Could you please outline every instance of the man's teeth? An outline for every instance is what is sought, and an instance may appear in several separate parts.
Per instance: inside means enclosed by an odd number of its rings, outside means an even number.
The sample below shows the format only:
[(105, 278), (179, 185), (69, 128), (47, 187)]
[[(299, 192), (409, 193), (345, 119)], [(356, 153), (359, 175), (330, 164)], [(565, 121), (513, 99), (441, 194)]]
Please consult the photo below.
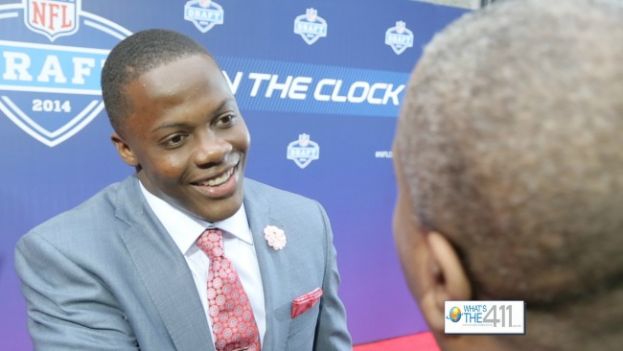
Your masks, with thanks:
[(220, 176), (203, 182), (202, 181), (201, 185), (213, 186), (217, 186), (222, 184), (226, 182), (232, 175), (234, 171), (234, 168), (232, 168)]

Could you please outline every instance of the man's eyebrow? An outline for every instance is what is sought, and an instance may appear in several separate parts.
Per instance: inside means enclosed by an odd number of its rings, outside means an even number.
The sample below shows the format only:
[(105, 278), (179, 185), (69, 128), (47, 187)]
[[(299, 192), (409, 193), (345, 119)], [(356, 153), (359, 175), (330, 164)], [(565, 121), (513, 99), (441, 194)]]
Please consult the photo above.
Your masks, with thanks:
[[(188, 128), (190, 124), (178, 122), (173, 122), (171, 123), (165, 123), (157, 127), (152, 131), (158, 131), (164, 129), (173, 129)], [(236, 106), (236, 101), (234, 97), (229, 97), (222, 101), (217, 107), (214, 111), (218, 113), (230, 107), (232, 108)]]
[(173, 123), (167, 123), (157, 126), (159, 127), (154, 128), (154, 131), (158, 131), (164, 129), (175, 129), (186, 128), (190, 126), (186, 123), (183, 123), (175, 122)]
[(221, 104), (214, 110), (218, 112), (223, 110), (228, 107), (233, 107), (236, 105), (236, 101), (233, 97), (229, 97), (224, 100), (221, 103)]

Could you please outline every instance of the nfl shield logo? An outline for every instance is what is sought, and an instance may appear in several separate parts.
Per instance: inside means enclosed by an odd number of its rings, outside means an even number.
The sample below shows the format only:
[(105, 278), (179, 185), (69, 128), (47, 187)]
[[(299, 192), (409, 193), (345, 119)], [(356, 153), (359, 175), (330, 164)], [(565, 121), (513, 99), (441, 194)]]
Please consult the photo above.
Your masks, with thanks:
[(58, 37), (71, 35), (77, 32), (79, 24), (78, 18), (81, 8), (81, 0), (23, 0), (25, 13), (24, 18), (25, 24), (31, 31), (45, 35), (50, 41), (54, 41)]
[(294, 21), (294, 33), (300, 35), (305, 42), (309, 45), (313, 44), (319, 39), (327, 36), (327, 32), (328, 26), (326, 20), (319, 16), (316, 9), (312, 8), (307, 8), (305, 14), (296, 17)]
[(184, 14), (184, 19), (193, 23), (200, 32), (206, 33), (216, 25), (224, 24), (224, 11), (222, 7), (214, 1), (208, 0), (192, 0), (185, 3)]
[(387, 29), (385, 39), (385, 43), (390, 46), (396, 55), (400, 55), (408, 48), (413, 47), (414, 36), (412, 31), (407, 28), (405, 21), (397, 21), (395, 26)]
[(287, 151), (287, 159), (294, 161), (297, 166), (302, 169), (306, 168), (312, 161), (319, 159), (319, 153), (320, 149), (318, 144), (315, 142), (310, 140), (310, 135), (303, 133), (305, 134), (300, 134), (298, 140), (292, 142), (288, 144)]

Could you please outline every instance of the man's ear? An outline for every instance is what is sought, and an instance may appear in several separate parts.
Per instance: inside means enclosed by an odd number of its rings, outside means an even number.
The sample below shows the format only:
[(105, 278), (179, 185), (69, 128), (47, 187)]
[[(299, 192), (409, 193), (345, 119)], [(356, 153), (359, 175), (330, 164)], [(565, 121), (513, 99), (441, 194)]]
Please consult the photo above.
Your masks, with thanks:
[(136, 167), (138, 164), (138, 160), (130, 147), (117, 132), (113, 132), (111, 136), (111, 140), (117, 151), (124, 162), (131, 166)]
[(427, 260), (423, 263), (427, 266), (421, 271), (423, 273), (421, 278), (427, 282), (421, 285), (427, 288), (421, 292), (420, 301), (420, 307), (431, 329), (436, 332), (443, 332), (444, 328), (444, 302), (447, 300), (467, 300), (471, 299), (471, 287), (467, 276), (456, 251), (450, 242), (442, 235), (436, 232), (429, 232), (425, 234), (427, 256)]

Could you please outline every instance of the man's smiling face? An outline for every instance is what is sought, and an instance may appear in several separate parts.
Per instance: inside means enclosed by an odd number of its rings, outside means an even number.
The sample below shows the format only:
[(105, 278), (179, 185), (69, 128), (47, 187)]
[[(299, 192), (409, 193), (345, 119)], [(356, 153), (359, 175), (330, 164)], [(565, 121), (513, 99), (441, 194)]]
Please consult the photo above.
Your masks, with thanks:
[(130, 114), (122, 120), (119, 134), (113, 134), (113, 142), (126, 163), (137, 167), (139, 179), (150, 192), (192, 215), (211, 222), (222, 220), (234, 214), (241, 206), (243, 199), (243, 177), (247, 151), (250, 141), (249, 134), (234, 97), (216, 63), (208, 55), (192, 54), (162, 65), (148, 71), (126, 85), (125, 91), (130, 103)]

